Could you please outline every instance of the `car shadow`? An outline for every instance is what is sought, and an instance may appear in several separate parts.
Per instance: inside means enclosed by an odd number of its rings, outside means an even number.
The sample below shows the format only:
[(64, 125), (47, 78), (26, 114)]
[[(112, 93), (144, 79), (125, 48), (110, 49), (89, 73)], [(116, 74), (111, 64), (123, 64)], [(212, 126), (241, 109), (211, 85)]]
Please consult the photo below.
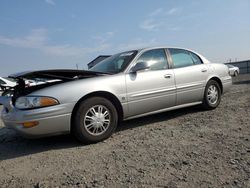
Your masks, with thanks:
[(123, 131), (128, 129), (132, 129), (137, 127), (144, 126), (148, 124), (156, 123), (164, 121), (167, 121), (187, 114), (191, 114), (199, 112), (203, 110), (200, 105), (195, 105), (197, 106), (188, 107), (180, 109), (169, 111), (151, 115), (146, 116), (130, 120), (125, 121), (121, 123), (116, 132)]
[[(3, 160), (11, 159), (20, 157), (51, 150), (57, 150), (78, 147), (82, 147), (87, 146), (82, 144), (77, 141), (70, 135), (65, 135), (49, 137), (37, 139), (26, 139), (22, 137), (13, 131), (4, 127), (5, 128), (0, 128), (0, 161)], [(189, 107), (177, 110), (156, 114), (135, 119), (122, 122), (117, 128), (116, 132), (120, 132), (129, 129), (134, 129), (141, 126), (145, 126), (145, 125), (163, 121), (167, 121), (174, 118), (188, 114), (196, 113), (202, 110), (201, 109), (200, 106), (192, 106), (194, 107)]]
[(2, 129), (6, 129), (8, 128), (3, 128), (1, 129), (0, 128), (0, 134), (2, 131), (7, 132), (5, 136), (0, 138), (0, 161), (3, 160), (15, 158), (19, 157), (33, 154), (43, 152), (50, 150), (54, 150), (70, 148), (74, 147), (81, 146), (80, 143), (75, 140), (71, 135), (64, 135), (34, 139), (27, 139), (22, 137), (13, 131), (11, 130), (2, 130)]

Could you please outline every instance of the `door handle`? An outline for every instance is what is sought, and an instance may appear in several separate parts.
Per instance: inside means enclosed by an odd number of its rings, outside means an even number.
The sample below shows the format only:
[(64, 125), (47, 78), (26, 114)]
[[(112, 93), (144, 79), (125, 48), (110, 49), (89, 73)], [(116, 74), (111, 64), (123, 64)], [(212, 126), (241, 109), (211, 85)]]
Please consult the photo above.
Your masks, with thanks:
[(171, 74), (170, 74), (163, 75), (165, 76), (163, 77), (168, 79), (172, 77), (172, 75)]
[(206, 70), (205, 68), (200, 71), (202, 72), (207, 72), (207, 68)]

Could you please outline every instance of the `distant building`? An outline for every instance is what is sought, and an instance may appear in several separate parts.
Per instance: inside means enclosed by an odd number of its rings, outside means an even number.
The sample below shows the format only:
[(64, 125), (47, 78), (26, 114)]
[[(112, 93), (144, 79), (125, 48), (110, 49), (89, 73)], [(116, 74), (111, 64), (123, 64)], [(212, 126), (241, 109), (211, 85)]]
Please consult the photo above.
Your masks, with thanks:
[(94, 66), (103, 60), (111, 56), (109, 55), (101, 55), (97, 57), (93, 60), (86, 65), (88, 65), (88, 69), (92, 68)]

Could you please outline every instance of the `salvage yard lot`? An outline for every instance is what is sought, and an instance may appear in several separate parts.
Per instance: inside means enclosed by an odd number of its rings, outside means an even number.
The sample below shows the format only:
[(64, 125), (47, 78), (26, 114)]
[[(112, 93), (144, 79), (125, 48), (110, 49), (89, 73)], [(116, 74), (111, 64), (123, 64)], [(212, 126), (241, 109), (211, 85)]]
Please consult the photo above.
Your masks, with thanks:
[(204, 111), (198, 106), (168, 112), (132, 120), (122, 123), (115, 134), (109, 139), (103, 142), (91, 145), (81, 145), (68, 135), (32, 140), (25, 139), (5, 127), (0, 122), (0, 183), (1, 187), (88, 187), (168, 187), (250, 187), (250, 74), (241, 75), (234, 80), (234, 84), (230, 92), (224, 95), (218, 108), (212, 111)]

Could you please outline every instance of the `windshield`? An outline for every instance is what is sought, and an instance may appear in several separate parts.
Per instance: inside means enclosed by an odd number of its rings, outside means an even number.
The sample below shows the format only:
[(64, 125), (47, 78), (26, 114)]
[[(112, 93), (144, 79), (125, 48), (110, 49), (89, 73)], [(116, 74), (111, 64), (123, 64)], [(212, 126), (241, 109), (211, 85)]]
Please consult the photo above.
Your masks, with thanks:
[(92, 71), (110, 73), (118, 73), (124, 71), (125, 69), (133, 59), (136, 56), (137, 52), (138, 51), (127, 51), (129, 52), (125, 52), (114, 55), (100, 62), (96, 65), (90, 69), (88, 70)]
[(235, 66), (230, 65), (226, 65), (230, 68), (233, 68)]

